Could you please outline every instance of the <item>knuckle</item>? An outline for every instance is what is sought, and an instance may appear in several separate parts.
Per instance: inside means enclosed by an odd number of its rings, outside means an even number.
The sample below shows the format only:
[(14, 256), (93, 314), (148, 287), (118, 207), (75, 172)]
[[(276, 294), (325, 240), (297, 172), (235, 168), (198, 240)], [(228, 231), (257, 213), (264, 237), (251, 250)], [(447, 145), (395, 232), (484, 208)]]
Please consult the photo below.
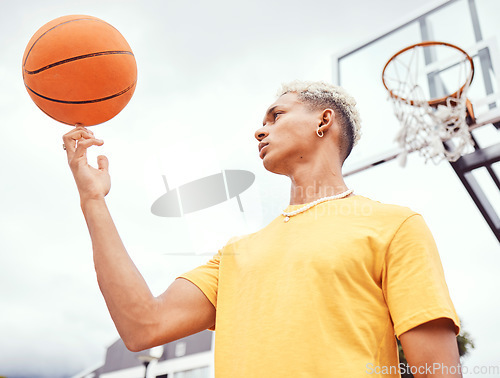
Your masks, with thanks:
[(83, 139), (78, 141), (78, 146), (84, 147), (88, 147), (91, 142), (91, 140), (87, 139)]

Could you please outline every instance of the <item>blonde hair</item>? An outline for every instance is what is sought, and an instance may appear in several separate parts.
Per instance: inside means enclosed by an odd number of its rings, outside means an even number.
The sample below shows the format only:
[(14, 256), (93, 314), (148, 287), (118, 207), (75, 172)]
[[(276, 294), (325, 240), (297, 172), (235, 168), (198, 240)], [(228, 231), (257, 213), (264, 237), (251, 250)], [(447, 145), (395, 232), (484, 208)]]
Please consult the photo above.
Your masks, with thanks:
[(304, 81), (294, 81), (292, 82), (283, 84), (277, 95), (279, 97), (287, 93), (296, 93), (301, 101), (310, 105), (316, 108), (320, 107), (331, 108), (340, 115), (340, 123), (344, 130), (344, 135), (348, 142), (346, 156), (347, 157), (351, 151), (352, 147), (356, 145), (361, 135), (360, 129), (361, 127), (361, 121), (359, 113), (356, 107), (356, 100), (341, 87), (328, 83), (320, 81), (316, 82)]

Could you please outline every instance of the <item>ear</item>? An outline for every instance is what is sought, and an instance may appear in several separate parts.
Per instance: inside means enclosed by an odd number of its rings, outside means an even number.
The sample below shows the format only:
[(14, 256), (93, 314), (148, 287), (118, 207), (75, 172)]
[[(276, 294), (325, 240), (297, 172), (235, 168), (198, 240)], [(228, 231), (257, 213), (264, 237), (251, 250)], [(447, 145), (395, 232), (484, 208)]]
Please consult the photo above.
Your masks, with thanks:
[(333, 109), (329, 108), (328, 108), (324, 110), (323, 111), (321, 115), (320, 122), (318, 126), (319, 130), (323, 131), (323, 133), (327, 131), (334, 124), (335, 118), (335, 113)]

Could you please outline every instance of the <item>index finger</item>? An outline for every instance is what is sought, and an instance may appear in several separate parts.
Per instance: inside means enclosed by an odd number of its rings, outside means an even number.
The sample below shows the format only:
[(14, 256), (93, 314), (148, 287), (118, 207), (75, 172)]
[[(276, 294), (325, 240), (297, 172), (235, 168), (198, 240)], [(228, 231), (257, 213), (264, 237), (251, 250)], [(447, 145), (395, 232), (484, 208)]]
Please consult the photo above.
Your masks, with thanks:
[(90, 139), (94, 138), (93, 132), (89, 130), (82, 126), (77, 126), (67, 133), (63, 135), (64, 146), (68, 156), (68, 161), (73, 157), (76, 150), (77, 144), (79, 140), (86, 139)]

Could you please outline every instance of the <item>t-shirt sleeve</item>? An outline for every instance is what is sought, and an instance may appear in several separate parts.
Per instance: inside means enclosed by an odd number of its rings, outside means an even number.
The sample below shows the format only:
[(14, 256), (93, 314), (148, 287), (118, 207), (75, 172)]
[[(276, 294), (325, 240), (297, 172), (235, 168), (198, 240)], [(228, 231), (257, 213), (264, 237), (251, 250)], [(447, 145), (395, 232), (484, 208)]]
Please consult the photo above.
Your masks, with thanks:
[(449, 318), (454, 322), (456, 335), (460, 329), (459, 320), (450, 297), (441, 262), (434, 239), (423, 218), (418, 214), (414, 214), (405, 219), (396, 232), (387, 250), (382, 277), (383, 290), (394, 325), (395, 332), (397, 337), (411, 329), (426, 322), (440, 318)]
[(178, 278), (183, 278), (195, 284), (205, 295), (212, 304), (217, 308), (217, 296), (218, 288), (219, 270), (221, 251), (216, 254), (207, 263), (189, 271), (179, 276)]

